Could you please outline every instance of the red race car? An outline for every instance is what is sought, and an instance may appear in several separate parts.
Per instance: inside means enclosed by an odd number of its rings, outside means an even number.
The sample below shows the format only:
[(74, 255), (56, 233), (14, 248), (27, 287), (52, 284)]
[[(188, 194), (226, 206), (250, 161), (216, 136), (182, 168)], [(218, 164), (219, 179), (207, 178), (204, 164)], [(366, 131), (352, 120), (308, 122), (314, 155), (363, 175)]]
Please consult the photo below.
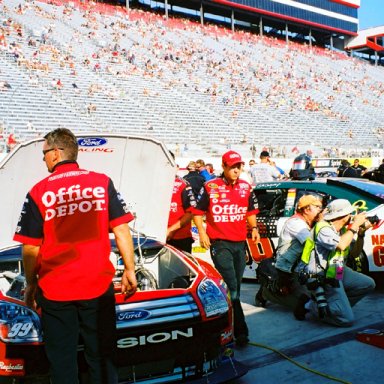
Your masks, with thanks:
[[(132, 230), (135, 244), (136, 272), (139, 288), (138, 292), (127, 300), (119, 291), (121, 267), (119, 254), (111, 237), (111, 258), (116, 268), (115, 284), (116, 292), (117, 334), (117, 360), (119, 368), (119, 383), (139, 382), (150, 383), (180, 381), (199, 383), (219, 383), (244, 375), (247, 371), (246, 367), (235, 360), (233, 351), (232, 310), (225, 284), (219, 274), (209, 263), (182, 252), (164, 243), (175, 170), (175, 165), (164, 146), (156, 140), (118, 135), (95, 136), (84, 135), (79, 138), (79, 163), (83, 167), (106, 173), (111, 176), (117, 188), (128, 202), (136, 218)], [(0, 383), (30, 382), (49, 383), (48, 364), (45, 355), (39, 314), (25, 306), (23, 300), (24, 280), (21, 258), (21, 246), (12, 242), (12, 237), (25, 194), (32, 185), (47, 174), (42, 161), (36, 162), (41, 156), (42, 138), (19, 145), (0, 165), (1, 195), (0, 219), (2, 223), (0, 234)], [(82, 378), (86, 380), (85, 364), (80, 343), (79, 352), (79, 365), (82, 371)]]

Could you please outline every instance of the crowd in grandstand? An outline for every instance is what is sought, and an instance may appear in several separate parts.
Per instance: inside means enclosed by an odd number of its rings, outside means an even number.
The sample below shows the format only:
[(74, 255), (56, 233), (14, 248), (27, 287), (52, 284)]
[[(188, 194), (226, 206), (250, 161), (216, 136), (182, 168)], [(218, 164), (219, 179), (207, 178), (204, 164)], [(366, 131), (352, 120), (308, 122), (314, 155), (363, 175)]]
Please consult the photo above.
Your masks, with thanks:
[[(3, 19), (0, 29), (0, 52), (9, 56), (27, 78), (29, 87), (46, 87), (60, 100), (71, 99), (78, 111), (84, 113), (103, 129), (106, 124), (104, 111), (108, 103), (136, 97), (139, 105), (154, 104), (155, 99), (162, 100), (167, 90), (176, 89), (195, 103), (200, 103), (232, 124), (227, 132), (217, 131), (218, 142), (225, 143), (244, 142), (249, 146), (248, 140), (238, 139), (239, 135), (262, 140), (268, 139), (273, 144), (274, 134), (282, 129), (288, 130), (293, 121), (304, 122), (289, 134), (308, 140), (315, 140), (310, 136), (324, 126), (325, 136), (334, 134), (335, 146), (324, 149), (324, 156), (342, 155), (340, 141), (349, 147), (364, 134), (371, 146), (382, 138), (384, 129), (376, 119), (383, 106), (384, 82), (373, 76), (366, 64), (335, 51), (291, 42), (287, 44), (275, 38), (253, 34), (245, 31), (232, 32), (224, 28), (212, 25), (204, 26), (187, 19), (164, 19), (161, 15), (134, 9), (120, 11), (104, 4), (53, 1), (45, 2), (22, 2), (4, 0), (0, 9)], [(21, 127), (12, 126), (5, 117), (3, 124), (3, 141), (10, 133), (20, 140), (33, 136), (33, 130), (27, 128), (28, 118)], [(6, 73), (0, 68), (0, 92), (17, 93), (9, 82)], [(277, 124), (276, 131), (268, 130), (269, 137), (261, 136), (260, 118), (270, 118), (272, 125)], [(35, 24), (28, 25), (24, 17), (32, 14), (44, 21), (37, 33)], [(129, 89), (134, 76), (149, 80), (141, 89)], [(79, 77), (79, 71), (97, 74), (85, 84)], [(72, 34), (70, 40), (64, 38), (63, 25), (71, 28)], [(289, 135), (282, 139), (276, 136), (280, 148), (284, 148)], [(277, 149), (276, 156), (285, 156), (291, 150)], [(184, 134), (185, 145), (196, 137)], [(173, 130), (185, 128), (190, 131), (192, 127), (173, 126)], [(269, 144), (271, 155), (276, 146)], [(368, 125), (368, 132), (362, 125), (361, 121)], [(34, 129), (40, 130), (36, 122)], [(154, 126), (149, 120), (146, 125)]]

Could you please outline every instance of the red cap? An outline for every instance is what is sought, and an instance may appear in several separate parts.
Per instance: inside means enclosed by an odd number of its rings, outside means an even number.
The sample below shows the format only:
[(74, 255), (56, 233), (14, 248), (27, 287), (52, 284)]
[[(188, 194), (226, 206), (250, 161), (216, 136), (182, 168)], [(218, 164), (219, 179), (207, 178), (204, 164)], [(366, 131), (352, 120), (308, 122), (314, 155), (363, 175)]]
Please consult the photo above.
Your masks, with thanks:
[(234, 151), (229, 151), (222, 155), (222, 163), (227, 166), (231, 166), (235, 164), (241, 163), (244, 164), (244, 162), (241, 157), (240, 154)]

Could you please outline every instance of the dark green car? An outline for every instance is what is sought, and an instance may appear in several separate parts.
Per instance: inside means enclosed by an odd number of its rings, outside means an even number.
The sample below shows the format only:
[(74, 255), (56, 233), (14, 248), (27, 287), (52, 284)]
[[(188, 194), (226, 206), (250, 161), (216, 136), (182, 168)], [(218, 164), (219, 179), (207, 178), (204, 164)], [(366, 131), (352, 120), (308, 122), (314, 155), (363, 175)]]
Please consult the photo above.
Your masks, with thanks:
[(255, 278), (256, 263), (265, 258), (271, 257), (275, 250), (280, 232), (286, 220), (294, 214), (298, 200), (302, 195), (310, 193), (319, 195), (322, 199), (325, 207), (331, 200), (342, 198), (348, 200), (361, 211), (366, 211), (368, 216), (378, 215), (380, 221), (367, 231), (361, 261), (363, 273), (374, 272), (384, 272), (384, 184), (378, 183), (363, 179), (347, 178), (329, 178), (327, 179), (318, 179), (311, 181), (280, 181), (264, 183), (258, 183), (255, 188), (259, 203), (259, 210), (258, 219), (262, 240), (256, 247), (249, 241), (247, 267), (243, 277), (250, 278)]

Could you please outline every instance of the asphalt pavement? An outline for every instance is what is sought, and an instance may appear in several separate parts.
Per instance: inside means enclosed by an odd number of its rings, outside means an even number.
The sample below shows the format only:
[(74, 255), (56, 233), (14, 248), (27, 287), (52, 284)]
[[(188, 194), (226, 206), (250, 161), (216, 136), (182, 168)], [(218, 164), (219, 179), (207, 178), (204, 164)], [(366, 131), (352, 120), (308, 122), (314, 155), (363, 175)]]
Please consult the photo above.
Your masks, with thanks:
[(347, 328), (340, 328), (311, 320), (297, 321), (289, 310), (269, 302), (266, 308), (255, 307), (254, 302), (255, 294), (260, 286), (254, 282), (243, 282), (241, 297), (243, 307), (250, 332), (250, 344), (243, 349), (235, 348), (235, 358), (249, 368), (248, 374), (232, 382), (236, 384), (264, 383), (273, 384), (285, 383), (316, 384), (337, 383), (370, 384), (383, 382), (384, 370), (384, 349), (359, 341), (356, 337), (357, 333), (369, 329), (384, 330), (384, 288), (380, 287), (354, 306), (355, 320), (354, 326)]

